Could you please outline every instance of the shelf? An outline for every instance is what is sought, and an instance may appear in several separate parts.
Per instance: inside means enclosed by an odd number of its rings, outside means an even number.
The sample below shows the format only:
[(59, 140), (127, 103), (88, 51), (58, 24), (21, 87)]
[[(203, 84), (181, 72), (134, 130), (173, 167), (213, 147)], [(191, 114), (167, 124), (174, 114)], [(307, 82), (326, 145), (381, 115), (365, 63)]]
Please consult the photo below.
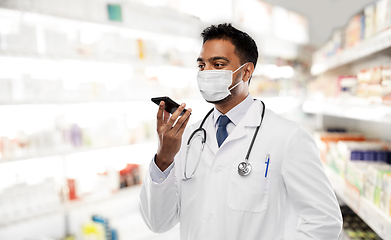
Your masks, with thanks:
[[(43, 159), (41, 158), (49, 157), (64, 156), (76, 154), (85, 153), (101, 152), (101, 153), (110, 151), (111, 153), (116, 152), (116, 155), (122, 155), (122, 158), (126, 157), (139, 156), (143, 156), (143, 151), (146, 151), (148, 153), (149, 149), (152, 153), (157, 143), (147, 143), (141, 143), (126, 145), (118, 146), (114, 146), (98, 148), (84, 148), (54, 153), (52, 154), (42, 155), (31, 157), (20, 158), (8, 159), (1, 159), (0, 164), (5, 163), (9, 163), (26, 160)], [(132, 163), (139, 164), (143, 164), (146, 162), (141, 159), (136, 160)]]
[(309, 101), (308, 100), (303, 103), (302, 108), (305, 113), (320, 114), (338, 117), (347, 118), (366, 121), (370, 121), (378, 123), (384, 123), (391, 124), (391, 106), (381, 105), (361, 104), (363, 105), (355, 104), (344, 103), (341, 101), (337, 101), (329, 103), (325, 102)]
[(27, 160), (44, 158), (49, 157), (62, 156), (66, 155), (82, 153), (86, 152), (101, 151), (129, 146), (130, 145), (123, 145), (121, 146), (112, 146), (97, 148), (92, 148), (84, 147), (68, 150), (55, 152), (55, 153), (42, 154), (31, 156), (12, 158), (6, 158), (0, 159), (0, 164), (4, 163)]
[(130, 196), (128, 195), (133, 195), (136, 193), (140, 192), (141, 186), (141, 184), (137, 185), (135, 185), (128, 187), (120, 189), (116, 192), (106, 196), (98, 197), (90, 197), (88, 196), (83, 199), (79, 199), (65, 202), (63, 210), (65, 211), (76, 210), (77, 210), (77, 208), (85, 207), (86, 206), (90, 206), (97, 203), (101, 203), (106, 201), (113, 200), (119, 198), (127, 198)]
[[(13, 16), (26, 18), (33, 23), (46, 23), (51, 24), (57, 21), (71, 21), (71, 23), (77, 23), (90, 24), (94, 27), (104, 28), (105, 30), (115, 31), (119, 29), (130, 30), (127, 34), (131, 34), (137, 37), (152, 39), (155, 38), (178, 38), (189, 39), (197, 38), (203, 23), (198, 18), (181, 13), (177, 11), (159, 7), (152, 8), (139, 3), (129, 1), (121, 5), (122, 13), (124, 17), (123, 21), (119, 22), (115, 21), (109, 21), (106, 2), (82, 2), (75, 0), (48, 4), (41, 1), (32, 1), (30, 8), (26, 12), (26, 5), (23, 0), (13, 0), (12, 4), (6, 3), (0, 3), (0, 8), (8, 12)], [(172, 22), (177, 24), (176, 29), (171, 26)], [(154, 21), (157, 16), (162, 21)], [(192, 28), (188, 28), (189, 25), (196, 26)], [(154, 18), (149, 17), (154, 16)]]
[[(176, 67), (180, 69), (197, 69), (196, 65), (192, 62), (178, 62), (172, 63), (168, 60), (152, 58), (153, 59), (140, 59), (133, 56), (117, 57), (101, 55), (93, 56), (64, 56), (47, 53), (35, 53), (19, 52), (17, 53), (0, 50), (0, 59), (6, 66), (18, 69), (22, 64), (27, 65), (32, 64), (41, 67), (43, 71), (48, 62), (56, 63), (58, 66), (62, 63), (77, 63), (78, 65), (83, 64), (107, 64), (111, 66), (120, 66), (129, 69), (156, 67)], [(188, 42), (188, 46), (198, 45), (197, 41), (193, 39), (193, 42)], [(193, 53), (197, 54), (196, 48)], [(96, 67), (102, 67), (101, 65)]]
[(361, 196), (359, 192), (348, 188), (344, 180), (340, 177), (332, 170), (328, 167), (324, 166), (326, 173), (335, 192), (338, 197), (345, 203), (364, 221), (383, 239), (391, 239), (391, 218), (384, 213), (368, 200), (362, 196)]
[(369, 39), (365, 40), (353, 47), (344, 50), (339, 54), (337, 54), (329, 58), (322, 63), (314, 63), (311, 68), (311, 72), (314, 76), (325, 72), (345, 65), (361, 59), (383, 50), (391, 47), (391, 29), (388, 30), (381, 32)]
[(119, 191), (109, 195), (100, 197), (87, 197), (84, 199), (69, 201), (55, 208), (49, 209), (45, 211), (41, 211), (35, 214), (31, 214), (18, 219), (14, 219), (5, 223), (0, 223), (0, 229), (16, 224), (18, 224), (29, 221), (35, 221), (39, 218), (44, 218), (56, 214), (65, 214), (70, 211), (77, 211), (80, 207), (90, 206), (97, 203), (101, 203), (107, 201), (111, 201), (117, 199), (127, 198), (131, 195), (134, 195), (140, 191), (142, 185), (135, 185), (130, 187), (120, 189)]

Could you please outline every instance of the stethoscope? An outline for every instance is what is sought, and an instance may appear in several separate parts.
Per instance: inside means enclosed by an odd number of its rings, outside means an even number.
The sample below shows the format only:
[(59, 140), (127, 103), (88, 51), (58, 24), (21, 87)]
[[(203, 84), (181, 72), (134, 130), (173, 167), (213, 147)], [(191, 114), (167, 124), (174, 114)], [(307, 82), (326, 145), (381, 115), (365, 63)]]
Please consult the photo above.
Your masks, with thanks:
[[(205, 144), (206, 140), (206, 131), (203, 127), (204, 124), (206, 120), (213, 111), (213, 107), (207, 114), (202, 121), (199, 127), (195, 130), (193, 132), (190, 136), (187, 142), (187, 148), (185, 161), (184, 166), (184, 176), (183, 180), (187, 181), (191, 179), (195, 172), (198, 167)], [(187, 176), (186, 169), (187, 171), (188, 156), (191, 144), (193, 140), (196, 133), (199, 133), (197, 132), (201, 132), (203, 137), (201, 141), (201, 151), (199, 155), (197, 163), (193, 171), (189, 177)], [(250, 174), (252, 169), (252, 167), (248, 160), (254, 143), (259, 130), (262, 124), (264, 118), (265, 110), (265, 104), (261, 101), (263, 107), (260, 124), (257, 127), (255, 131), (244, 161), (240, 162), (238, 166), (238, 174), (241, 176), (246, 176)]]

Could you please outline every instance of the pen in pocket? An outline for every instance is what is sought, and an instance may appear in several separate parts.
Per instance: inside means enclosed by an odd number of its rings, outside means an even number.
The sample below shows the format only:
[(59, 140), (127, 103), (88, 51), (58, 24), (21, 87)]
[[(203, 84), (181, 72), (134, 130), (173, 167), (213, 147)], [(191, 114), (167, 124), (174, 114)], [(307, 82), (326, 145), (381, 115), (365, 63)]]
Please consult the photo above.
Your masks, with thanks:
[(265, 164), (266, 164), (265, 177), (267, 177), (268, 170), (270, 158), (270, 154), (268, 154), (266, 155)]

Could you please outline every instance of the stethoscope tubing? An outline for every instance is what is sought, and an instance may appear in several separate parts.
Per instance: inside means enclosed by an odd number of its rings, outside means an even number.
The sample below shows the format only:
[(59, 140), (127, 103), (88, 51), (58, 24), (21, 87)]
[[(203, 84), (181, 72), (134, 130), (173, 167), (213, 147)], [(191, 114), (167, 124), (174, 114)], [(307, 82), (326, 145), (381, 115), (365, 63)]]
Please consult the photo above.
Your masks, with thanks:
[[(238, 171), (241, 176), (247, 176), (251, 171), (251, 165), (248, 161), (251, 152), (259, 130), (262, 124), (264, 118), (265, 110), (265, 104), (261, 101), (263, 108), (260, 122), (255, 131), (251, 142), (246, 154), (245, 161), (241, 162), (238, 167)], [(187, 167), (187, 161), (189, 152), (190, 144), (195, 134), (200, 131), (202, 132), (204, 137), (202, 140), (201, 152), (202, 154), (206, 140), (206, 131), (203, 127), (204, 124), (206, 120), (210, 115), (213, 112), (214, 108), (212, 108), (206, 115), (203, 119), (199, 127), (195, 130), (193, 132), (189, 137), (188, 141), (187, 142), (187, 150), (185, 162), (184, 180), (189, 180), (194, 174), (199, 165), (200, 159), (198, 161), (195, 168), (190, 177), (187, 177), (186, 171)], [(240, 168), (240, 166), (245, 166), (244, 168)], [(200, 155), (199, 158), (202, 158), (201, 157), (201, 153)]]

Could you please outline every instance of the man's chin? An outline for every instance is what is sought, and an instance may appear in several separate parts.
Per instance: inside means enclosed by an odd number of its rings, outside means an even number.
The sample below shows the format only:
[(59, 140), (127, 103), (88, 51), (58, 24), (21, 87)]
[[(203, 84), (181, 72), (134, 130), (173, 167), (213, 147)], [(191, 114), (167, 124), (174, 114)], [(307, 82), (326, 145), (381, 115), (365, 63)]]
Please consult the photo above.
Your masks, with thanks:
[(215, 101), (211, 101), (205, 100), (209, 103), (218, 105), (227, 103), (228, 102), (229, 102), (232, 97), (232, 93), (231, 95), (229, 95), (223, 99), (221, 100)]

